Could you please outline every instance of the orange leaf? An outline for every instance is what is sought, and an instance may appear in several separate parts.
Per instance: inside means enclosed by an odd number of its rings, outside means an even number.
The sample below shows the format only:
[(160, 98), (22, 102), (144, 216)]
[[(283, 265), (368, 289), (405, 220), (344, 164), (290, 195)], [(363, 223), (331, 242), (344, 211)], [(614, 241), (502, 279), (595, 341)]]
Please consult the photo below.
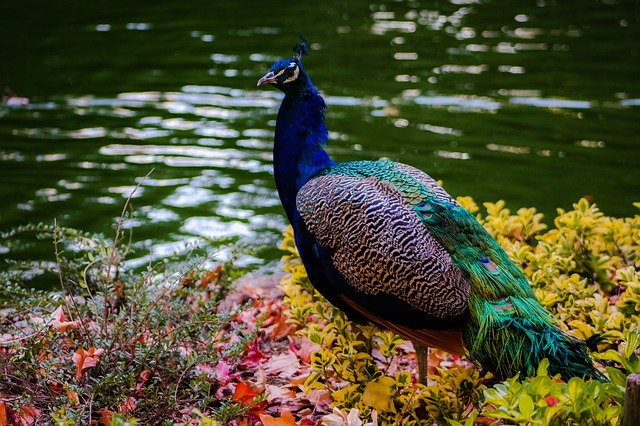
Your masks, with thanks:
[(105, 408), (103, 408), (99, 410), (100, 416), (100, 418), (98, 422), (101, 426), (110, 426), (113, 418), (114, 412)]
[(0, 426), (8, 426), (8, 416), (6, 403), (2, 401), (0, 401)]
[(245, 406), (253, 405), (254, 401), (254, 398), (260, 395), (249, 386), (249, 385), (242, 381), (239, 381), (236, 387), (232, 398), (233, 402), (239, 403)]
[(190, 270), (181, 277), (179, 284), (182, 287), (190, 287), (194, 284), (195, 280), (194, 275), (195, 277), (195, 272), (192, 270)]
[(222, 267), (223, 266), (219, 265), (214, 268), (214, 269), (210, 271), (206, 274), (204, 276), (201, 280), (199, 284), (200, 287), (204, 287), (212, 283), (218, 283), (222, 275)]
[(235, 389), (234, 393), (232, 397), (232, 401), (240, 404), (246, 407), (251, 407), (247, 414), (254, 415), (259, 415), (264, 408), (265, 408), (267, 404), (267, 400), (259, 401), (254, 400), (261, 394), (251, 387), (245, 382), (239, 381)]
[(265, 332), (270, 338), (274, 340), (278, 340), (295, 333), (297, 326), (294, 324), (287, 323), (288, 318), (284, 313), (274, 319), (274, 324), (266, 328)]
[(260, 420), (264, 426), (296, 426), (297, 424), (293, 416), (289, 410), (285, 410), (281, 413), (281, 417), (275, 418), (266, 414), (260, 414)]
[(79, 398), (77, 393), (76, 392), (69, 389), (66, 389), (66, 393), (71, 404), (71, 405), (75, 407), (76, 406), (79, 404)]
[(75, 379), (78, 380), (81, 378), (83, 373), (90, 368), (96, 366), (99, 360), (100, 356), (104, 353), (104, 349), (97, 349), (94, 347), (92, 347), (87, 351), (81, 348), (76, 351), (73, 356), (72, 359), (76, 367), (76, 372)]
[(65, 318), (62, 305), (60, 306), (52, 313), (52, 326), (56, 331), (64, 332), (70, 330), (79, 328), (79, 321), (65, 321)]

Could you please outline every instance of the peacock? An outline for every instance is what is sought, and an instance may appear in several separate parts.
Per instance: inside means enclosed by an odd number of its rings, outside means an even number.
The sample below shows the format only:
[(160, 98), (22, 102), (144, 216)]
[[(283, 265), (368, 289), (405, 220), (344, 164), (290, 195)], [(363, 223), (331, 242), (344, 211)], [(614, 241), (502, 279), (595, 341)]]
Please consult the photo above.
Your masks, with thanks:
[(293, 58), (275, 62), (257, 85), (271, 85), (284, 92), (276, 123), (273, 152), (274, 177), (278, 193), (287, 217), (293, 228), (295, 242), (311, 283), (331, 303), (356, 320), (367, 320), (409, 339), (420, 347), (436, 347), (455, 354), (466, 354), (471, 361), (502, 379), (514, 376), (533, 376), (543, 358), (549, 360), (549, 374), (558, 374), (565, 380), (574, 377), (604, 379), (590, 359), (585, 344), (560, 330), (549, 313), (538, 301), (525, 275), (477, 220), (427, 174), (409, 165), (385, 160), (335, 163), (323, 148), (329, 141), (325, 120), (326, 104), (303, 67), (302, 56), (309, 52), (303, 38), (294, 48)]

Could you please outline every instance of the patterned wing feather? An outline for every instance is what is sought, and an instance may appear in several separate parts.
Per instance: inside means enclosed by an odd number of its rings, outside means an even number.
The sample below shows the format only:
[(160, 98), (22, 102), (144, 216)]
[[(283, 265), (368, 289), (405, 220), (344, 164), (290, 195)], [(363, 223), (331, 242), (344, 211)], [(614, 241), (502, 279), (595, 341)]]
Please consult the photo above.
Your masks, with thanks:
[[(332, 265), (351, 288), (335, 288), (334, 291), (369, 296), (369, 300), (384, 304), (386, 298), (395, 298), (435, 322), (458, 318), (465, 313), (470, 290), (469, 284), (460, 271), (452, 262), (449, 254), (430, 233), (412, 207), (395, 187), (374, 176), (365, 177), (336, 174), (328, 174), (315, 177), (302, 187), (297, 197), (297, 206), (301, 217), (309, 232), (321, 247), (330, 253)], [(376, 314), (375, 306), (364, 306)]]

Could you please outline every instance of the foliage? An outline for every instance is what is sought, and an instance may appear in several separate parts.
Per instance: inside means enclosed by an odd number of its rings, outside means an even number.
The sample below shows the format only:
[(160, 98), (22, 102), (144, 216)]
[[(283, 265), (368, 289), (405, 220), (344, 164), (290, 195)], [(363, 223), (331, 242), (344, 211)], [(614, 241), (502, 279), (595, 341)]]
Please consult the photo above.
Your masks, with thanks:
[[(231, 292), (233, 281), (244, 272), (232, 262), (213, 266), (207, 253), (185, 260), (180, 256), (136, 274), (127, 271), (118, 231), (114, 242), (60, 226), (24, 226), (1, 235), (7, 243), (30, 235), (54, 241), (54, 260), (35, 262), (12, 262), (0, 276), (0, 425), (53, 423), (65, 425), (93, 423), (119, 425), (158, 423), (173, 424), (292, 426), (306, 424), (365, 426), (392, 424), (470, 426), (475, 424), (588, 425), (615, 424), (620, 418), (626, 375), (640, 371), (640, 217), (618, 219), (608, 217), (583, 199), (570, 211), (559, 211), (551, 231), (534, 209), (521, 209), (513, 216), (503, 202), (485, 204), (484, 214), (470, 197), (458, 201), (477, 217), (528, 276), (540, 301), (558, 318), (560, 326), (578, 338), (586, 339), (610, 381), (605, 383), (573, 379), (566, 383), (547, 374), (547, 362), (541, 363), (535, 378), (511, 378), (500, 383), (462, 358), (430, 349), (428, 387), (417, 383), (414, 347), (394, 334), (366, 324), (354, 324), (313, 289), (298, 256), (290, 229), (283, 240), (285, 274), (278, 289), (245, 284)], [(25, 286), (34, 276), (59, 283), (60, 292), (43, 292)]]
[[(229, 294), (232, 282), (243, 272), (232, 261), (210, 268), (210, 256), (206, 255), (180, 263), (175, 270), (161, 264), (150, 267), (142, 274), (130, 274), (121, 266), (124, 255), (117, 242), (55, 225), (27, 225), (3, 234), (6, 241), (33, 233), (37, 238), (53, 240), (55, 262), (14, 262), (10, 270), (0, 273), (0, 400), (0, 409), (5, 415), (5, 423), (27, 424), (40, 423), (133, 425), (138, 421), (144, 424), (154, 423), (163, 418), (170, 420), (189, 419), (193, 413), (204, 413), (229, 419), (246, 414), (251, 408), (223, 392), (221, 382), (234, 382), (228, 374), (216, 374), (216, 367), (222, 365), (237, 368), (249, 345), (256, 335), (256, 323), (238, 321), (238, 317), (254, 307), (254, 300), (222, 307), (221, 301)], [(61, 292), (41, 292), (24, 286), (35, 274), (43, 274), (60, 282)]]
[(585, 199), (580, 200), (571, 211), (558, 210), (553, 229), (548, 230), (541, 214), (532, 208), (520, 209), (513, 216), (502, 201), (484, 204), (486, 214), (479, 214), (480, 209), (470, 197), (461, 197), (457, 200), (477, 218), (505, 249), (512, 260), (524, 270), (542, 304), (558, 318), (560, 326), (574, 336), (585, 340), (594, 350), (593, 356), (602, 362), (611, 381), (604, 383), (573, 378), (565, 384), (557, 377), (548, 377), (545, 362), (541, 363), (536, 378), (512, 378), (492, 386), (491, 377), (480, 373), (469, 364), (437, 351), (431, 351), (431, 362), (436, 361), (428, 387), (417, 384), (413, 378), (415, 368), (397, 359), (413, 352), (399, 337), (372, 327), (351, 323), (340, 311), (333, 307), (311, 286), (296, 250), (291, 229), (286, 232), (282, 247), (288, 254), (283, 258), (287, 275), (281, 283), (291, 322), (299, 327), (298, 333), (319, 346), (311, 360), (312, 371), (305, 383), (306, 392), (323, 387), (331, 396), (333, 405), (344, 418), (355, 410), (362, 420), (382, 424), (433, 424), (470, 425), (475, 423), (538, 424), (616, 424), (621, 414), (626, 375), (639, 371), (640, 321), (640, 215), (630, 218), (609, 218)]

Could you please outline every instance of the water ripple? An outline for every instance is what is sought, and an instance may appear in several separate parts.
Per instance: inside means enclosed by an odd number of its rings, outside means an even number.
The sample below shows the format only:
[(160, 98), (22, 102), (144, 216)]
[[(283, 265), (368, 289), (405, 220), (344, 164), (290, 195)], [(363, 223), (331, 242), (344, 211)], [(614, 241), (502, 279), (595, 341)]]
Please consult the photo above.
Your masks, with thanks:
[(489, 98), (483, 97), (444, 96), (419, 96), (414, 98), (414, 102), (419, 105), (436, 106), (454, 106), (469, 110), (473, 110), (477, 109), (482, 110), (496, 110), (501, 108), (501, 104)]
[(529, 97), (514, 97), (508, 101), (513, 104), (550, 108), (567, 108), (584, 109), (591, 108), (592, 103), (588, 101), (584, 101), (564, 99), (549, 98)]

